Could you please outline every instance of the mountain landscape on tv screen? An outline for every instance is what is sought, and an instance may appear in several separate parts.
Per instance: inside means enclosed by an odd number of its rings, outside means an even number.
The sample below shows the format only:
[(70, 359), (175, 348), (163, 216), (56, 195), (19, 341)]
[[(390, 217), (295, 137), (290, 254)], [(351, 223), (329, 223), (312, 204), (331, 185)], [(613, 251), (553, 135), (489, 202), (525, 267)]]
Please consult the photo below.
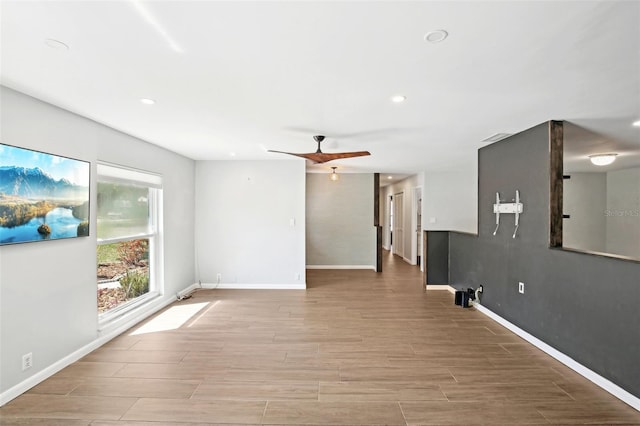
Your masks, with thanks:
[[(0, 244), (6, 244), (47, 239), (65, 238), (88, 235), (89, 199), (89, 186), (77, 185), (64, 178), (56, 179), (39, 167), (4, 166), (0, 167)], [(88, 175), (88, 163), (73, 161), (85, 168)]]
[(48, 174), (38, 167), (30, 168), (11, 166), (0, 166), (0, 193), (11, 196), (15, 196), (25, 198), (46, 198), (69, 199), (80, 199), (86, 197), (87, 187), (76, 185), (63, 178), (56, 180)]

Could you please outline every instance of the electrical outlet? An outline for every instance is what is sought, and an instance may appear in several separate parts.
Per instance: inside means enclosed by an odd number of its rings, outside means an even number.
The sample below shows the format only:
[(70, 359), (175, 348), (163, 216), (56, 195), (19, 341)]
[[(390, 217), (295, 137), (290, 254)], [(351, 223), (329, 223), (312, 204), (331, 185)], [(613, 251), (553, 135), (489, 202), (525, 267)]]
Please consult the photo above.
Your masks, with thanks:
[(28, 369), (32, 367), (33, 365), (32, 353), (31, 352), (22, 356), (22, 369), (23, 371)]
[(298, 282), (301, 278), (301, 274), (300, 273), (296, 273), (295, 276), (295, 278)]
[(218, 273), (216, 277), (218, 285), (221, 281), (222, 277), (221, 273)]
[(520, 294), (524, 294), (525, 290), (524, 291), (525, 284), (523, 282), (519, 282), (518, 286), (518, 290)]

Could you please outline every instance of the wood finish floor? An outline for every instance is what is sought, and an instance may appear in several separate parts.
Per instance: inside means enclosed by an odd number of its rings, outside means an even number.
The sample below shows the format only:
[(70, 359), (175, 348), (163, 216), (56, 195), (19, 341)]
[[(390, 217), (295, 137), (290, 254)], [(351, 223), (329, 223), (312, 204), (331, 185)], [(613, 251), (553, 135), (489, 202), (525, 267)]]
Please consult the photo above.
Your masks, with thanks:
[(63, 370), (0, 409), (1, 425), (92, 425), (97, 426), (140, 425), (269, 424), (290, 425), (321, 424), (457, 425), (488, 424), (640, 424), (640, 414), (478, 312), (454, 306), (451, 293), (443, 291), (422, 292), (419, 270), (386, 254), (383, 274), (367, 271), (307, 271), (308, 291), (202, 290), (189, 299), (175, 304)]

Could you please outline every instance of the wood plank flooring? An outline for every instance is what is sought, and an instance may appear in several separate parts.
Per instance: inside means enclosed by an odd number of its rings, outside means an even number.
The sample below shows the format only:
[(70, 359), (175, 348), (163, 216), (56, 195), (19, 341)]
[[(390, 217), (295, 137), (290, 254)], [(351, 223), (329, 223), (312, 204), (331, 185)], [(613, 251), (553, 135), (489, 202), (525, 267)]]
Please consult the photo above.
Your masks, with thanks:
[(385, 252), (383, 274), (370, 271), (308, 270), (306, 291), (205, 290), (195, 293), (193, 298), (173, 304), (153, 318), (122, 335), (0, 408), (0, 425), (66, 425), (73, 426), (251, 424), (296, 425), (319, 424), (380, 424), (399, 425), (640, 424), (640, 413), (621, 402), (478, 312), (454, 306), (452, 294), (442, 291), (423, 292), (419, 270)]

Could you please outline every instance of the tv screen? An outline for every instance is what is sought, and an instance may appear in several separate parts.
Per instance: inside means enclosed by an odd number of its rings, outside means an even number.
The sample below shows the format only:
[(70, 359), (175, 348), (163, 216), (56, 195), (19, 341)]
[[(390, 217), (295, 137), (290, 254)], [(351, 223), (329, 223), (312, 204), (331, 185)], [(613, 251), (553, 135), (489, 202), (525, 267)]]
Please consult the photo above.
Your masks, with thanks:
[(0, 144), (0, 244), (11, 244), (89, 236), (89, 195), (90, 163), (88, 162), (4, 144)]

